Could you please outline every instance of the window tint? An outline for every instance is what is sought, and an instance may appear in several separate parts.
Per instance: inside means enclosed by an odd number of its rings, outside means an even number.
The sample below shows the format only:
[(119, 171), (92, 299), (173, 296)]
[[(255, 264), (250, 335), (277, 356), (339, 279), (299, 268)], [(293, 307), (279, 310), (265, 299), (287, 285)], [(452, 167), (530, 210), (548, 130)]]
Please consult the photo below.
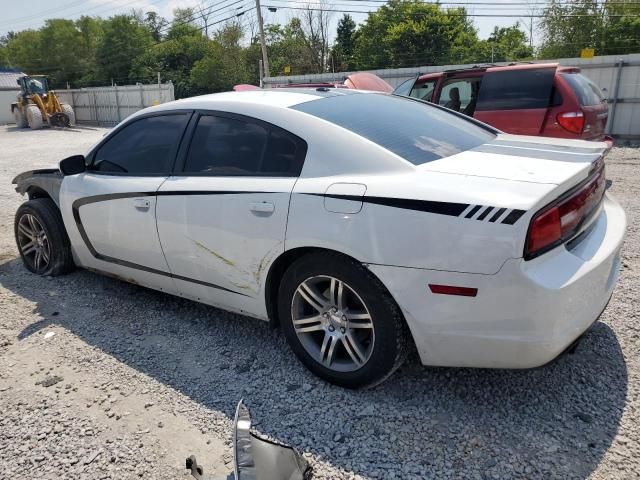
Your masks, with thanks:
[(552, 91), (556, 68), (502, 70), (487, 73), (482, 80), (476, 111), (547, 108), (552, 98)]
[(428, 104), (405, 97), (381, 94), (352, 94), (324, 98), (298, 104), (292, 108), (315, 116), (336, 124), (376, 143), (416, 165), (446, 157), (478, 146), (495, 138), (495, 134), (473, 122)]
[(304, 152), (292, 135), (242, 119), (206, 115), (200, 118), (194, 134), (184, 168), (184, 172), (222, 176), (298, 176), (301, 170)]
[(421, 84), (416, 84), (410, 92), (410, 96), (416, 98), (427, 101), (432, 101), (433, 92), (436, 82), (435, 80), (431, 81), (427, 81)]
[(188, 117), (187, 113), (143, 118), (127, 125), (113, 136), (97, 150), (93, 164), (92, 170), (100, 172), (138, 175), (167, 173), (171, 170), (176, 151)]
[(581, 74), (573, 73), (571, 74), (563, 74), (562, 76), (568, 83), (577, 96), (581, 105), (586, 106), (598, 105), (605, 102), (605, 98), (599, 87), (589, 79)]

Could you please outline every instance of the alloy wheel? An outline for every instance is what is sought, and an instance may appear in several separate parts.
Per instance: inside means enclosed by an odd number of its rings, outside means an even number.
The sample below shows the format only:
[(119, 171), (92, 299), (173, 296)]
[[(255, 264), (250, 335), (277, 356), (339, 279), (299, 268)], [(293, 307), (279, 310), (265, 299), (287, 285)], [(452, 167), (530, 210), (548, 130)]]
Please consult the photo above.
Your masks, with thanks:
[(51, 256), (51, 251), (49, 241), (45, 229), (36, 217), (31, 214), (26, 213), (20, 217), (18, 224), (18, 246), (26, 262), (37, 272), (43, 272), (48, 268)]
[(304, 349), (313, 359), (327, 368), (341, 372), (348, 372), (357, 370), (365, 365), (372, 355), (375, 339), (375, 331), (371, 316), (365, 302), (349, 285), (339, 279), (329, 276), (314, 276), (303, 281), (295, 291), (291, 306), (291, 316), (296, 334)]

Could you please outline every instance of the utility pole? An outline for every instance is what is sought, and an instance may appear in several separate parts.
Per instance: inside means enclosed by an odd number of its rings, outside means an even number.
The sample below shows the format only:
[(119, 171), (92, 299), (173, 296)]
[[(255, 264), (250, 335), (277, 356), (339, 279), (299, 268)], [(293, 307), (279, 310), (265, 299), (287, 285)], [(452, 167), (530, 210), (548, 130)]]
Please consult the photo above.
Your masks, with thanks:
[[(263, 21), (261, 9), (260, 0), (256, 0), (256, 6), (257, 18), (259, 25), (259, 29), (261, 45), (263, 63), (264, 75), (269, 78), (270, 75), (270, 71), (267, 53), (266, 46), (265, 38)], [(262, 82), (262, 76), (261, 79)]]

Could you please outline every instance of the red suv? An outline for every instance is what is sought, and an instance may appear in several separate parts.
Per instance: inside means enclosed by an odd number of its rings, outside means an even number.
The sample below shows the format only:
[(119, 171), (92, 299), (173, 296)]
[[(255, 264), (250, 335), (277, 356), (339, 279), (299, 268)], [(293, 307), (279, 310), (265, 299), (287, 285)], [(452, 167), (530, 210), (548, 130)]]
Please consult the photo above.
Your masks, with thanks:
[(552, 64), (521, 64), (505, 66), (490, 66), (425, 74), (406, 81), (395, 89), (394, 94), (406, 95), (435, 103), (476, 118), (505, 132), (515, 134), (596, 140), (604, 139), (608, 113), (608, 105), (599, 87), (580, 73), (580, 68), (564, 67)]

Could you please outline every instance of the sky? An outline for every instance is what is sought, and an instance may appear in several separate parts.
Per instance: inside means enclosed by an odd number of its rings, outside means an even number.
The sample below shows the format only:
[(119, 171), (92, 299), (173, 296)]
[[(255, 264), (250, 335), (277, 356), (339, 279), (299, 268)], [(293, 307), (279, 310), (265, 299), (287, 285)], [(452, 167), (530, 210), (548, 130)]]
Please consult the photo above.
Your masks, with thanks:
[[(29, 0), (27, 9), (20, 0), (0, 0), (0, 36), (10, 31), (17, 31), (30, 28), (37, 29), (49, 18), (63, 18), (74, 19), (83, 15), (107, 17), (115, 14), (126, 13), (138, 8), (144, 12), (152, 10), (167, 18), (171, 19), (173, 9), (191, 7), (212, 11), (209, 23), (226, 18), (240, 11), (247, 11), (241, 18), (244, 24), (248, 26), (251, 22), (255, 23), (255, 10), (248, 10), (255, 5), (255, 0), (171, 0)], [(533, 10), (541, 10), (544, 6), (544, 0), (518, 0), (514, 2), (502, 0), (451, 0), (451, 3), (441, 2), (443, 6), (465, 6), (471, 15), (477, 15), (472, 18), (478, 30), (480, 38), (487, 38), (495, 26), (509, 26), (518, 21), (522, 23), (529, 21), (527, 15)], [(313, 0), (298, 2), (291, 0), (261, 0), (264, 19), (265, 23), (283, 23), (300, 11), (280, 7), (274, 14), (265, 7), (272, 6), (289, 7), (300, 7), (310, 3), (324, 2), (329, 8), (337, 10), (356, 10), (361, 11), (372, 10), (382, 4), (382, 0)], [(335, 35), (335, 28), (342, 13), (337, 12), (332, 14), (332, 34)], [(366, 18), (366, 13), (350, 13), (358, 24)], [(508, 15), (511, 17), (498, 17), (494, 15)], [(217, 4), (221, 6), (210, 8)]]

